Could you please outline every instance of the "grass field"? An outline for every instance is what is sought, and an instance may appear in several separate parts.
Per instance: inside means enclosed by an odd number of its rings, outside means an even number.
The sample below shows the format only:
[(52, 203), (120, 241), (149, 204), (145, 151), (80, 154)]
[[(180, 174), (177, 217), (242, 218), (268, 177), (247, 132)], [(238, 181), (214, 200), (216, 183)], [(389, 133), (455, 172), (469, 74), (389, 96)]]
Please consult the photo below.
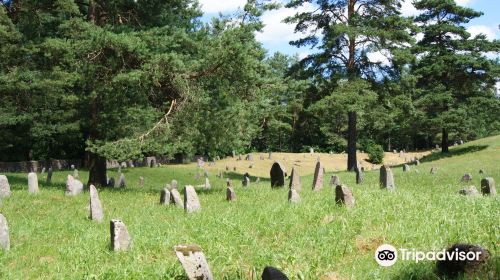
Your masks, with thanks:
[[(173, 246), (179, 244), (197, 244), (202, 247), (216, 279), (259, 279), (263, 266), (272, 265), (281, 269), (292, 279), (437, 279), (434, 269), (435, 263), (427, 261), (418, 263), (399, 261), (392, 267), (385, 268), (378, 265), (373, 258), (375, 249), (384, 242), (399, 248), (414, 248), (421, 251), (440, 250), (456, 242), (464, 242), (478, 244), (488, 249), (493, 257), (490, 263), (490, 277), (498, 277), (500, 268), (498, 256), (500, 245), (500, 199), (489, 197), (466, 197), (457, 194), (466, 185), (459, 180), (465, 172), (472, 173), (472, 184), (480, 188), (479, 168), (500, 183), (500, 135), (453, 147), (449, 156), (443, 157), (439, 154), (431, 154), (424, 158), (420, 166), (412, 166), (411, 172), (403, 173), (401, 167), (393, 167), (397, 189), (393, 194), (378, 188), (378, 171), (365, 172), (365, 183), (356, 186), (354, 173), (337, 172), (342, 182), (351, 188), (356, 199), (356, 206), (351, 211), (335, 205), (333, 188), (326, 186), (334, 169), (328, 167), (323, 191), (311, 192), (312, 175), (302, 176), (301, 204), (292, 205), (287, 202), (287, 188), (272, 190), (268, 178), (262, 178), (259, 184), (254, 183), (248, 188), (241, 188), (241, 174), (231, 172), (227, 174), (235, 186), (238, 201), (230, 203), (225, 201), (225, 179), (215, 178), (216, 172), (210, 172), (211, 190), (198, 192), (202, 207), (202, 212), (188, 214), (173, 206), (159, 206), (159, 193), (161, 188), (173, 179), (178, 180), (180, 186), (202, 184), (203, 179), (195, 180), (195, 174), (199, 172), (193, 165), (155, 168), (136, 168), (124, 170), (128, 186), (124, 189), (98, 189), (105, 214), (105, 222), (99, 224), (88, 219), (88, 192), (75, 197), (64, 197), (65, 176), (71, 171), (54, 173), (52, 185), (45, 185), (45, 175), (39, 175), (40, 191), (39, 195), (29, 195), (27, 191), (27, 174), (7, 174), (13, 194), (1, 202), (0, 211), (9, 221), (11, 251), (0, 251), (0, 279), (184, 279), (184, 273), (173, 252)], [(126, 225), (133, 240), (132, 251), (117, 253), (109, 250), (109, 220), (113, 218), (121, 218)], [(145, 177), (145, 188), (138, 188), (139, 175)], [(433, 176), (428, 172), (433, 165), (439, 169)], [(488, 274), (478, 274), (477, 279), (484, 279)], [(80, 170), (80, 176), (86, 179), (87, 173)], [(115, 169), (109, 175), (117, 178)], [(259, 164), (258, 155), (255, 159), (256, 168)]]

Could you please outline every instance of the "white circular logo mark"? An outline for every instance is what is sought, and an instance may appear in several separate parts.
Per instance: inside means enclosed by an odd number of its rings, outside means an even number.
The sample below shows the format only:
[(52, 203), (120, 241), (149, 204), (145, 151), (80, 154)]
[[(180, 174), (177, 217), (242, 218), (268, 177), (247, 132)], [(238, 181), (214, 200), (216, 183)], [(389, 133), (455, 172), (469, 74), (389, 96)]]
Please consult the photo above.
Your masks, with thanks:
[(397, 260), (397, 252), (396, 248), (391, 245), (385, 244), (383, 244), (376, 249), (375, 254), (375, 259), (378, 264), (385, 267), (392, 266)]

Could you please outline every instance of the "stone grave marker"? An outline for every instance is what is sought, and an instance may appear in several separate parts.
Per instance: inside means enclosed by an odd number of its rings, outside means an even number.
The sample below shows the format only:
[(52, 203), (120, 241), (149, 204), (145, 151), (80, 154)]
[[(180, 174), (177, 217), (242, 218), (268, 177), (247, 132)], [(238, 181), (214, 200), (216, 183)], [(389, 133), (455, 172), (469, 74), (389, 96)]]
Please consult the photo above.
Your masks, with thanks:
[(38, 193), (39, 191), (37, 174), (33, 172), (30, 172), (28, 175), (28, 192), (31, 193)]
[(205, 257), (201, 249), (198, 245), (178, 245), (174, 247), (175, 253), (183, 268), (189, 280), (215, 280), (211, 272)]
[(336, 186), (335, 195), (335, 199), (336, 203), (340, 205), (344, 205), (349, 208), (353, 207), (355, 203), (355, 200), (351, 190), (346, 186), (344, 185), (338, 185)]
[(184, 191), (184, 208), (187, 213), (192, 213), (201, 210), (201, 206), (196, 192), (194, 187), (190, 185), (186, 185)]
[(286, 171), (286, 170), (282, 164), (278, 162), (274, 162), (274, 163), (271, 168), (270, 172), (271, 182), (271, 186), (272, 188), (279, 187), (283, 187), (285, 183)]
[(90, 213), (89, 218), (98, 222), (102, 222), (104, 216), (102, 207), (98, 194), (98, 192), (94, 185), (90, 185), (89, 190), (90, 195), (89, 202)]
[(323, 188), (324, 174), (324, 168), (320, 161), (317, 161), (315, 168), (315, 170), (312, 188), (315, 191), (319, 190)]
[(494, 180), (492, 177), (488, 177), (481, 180), (481, 193), (484, 195), (496, 196), (496, 194), (497, 194)]
[(115, 251), (125, 251), (130, 249), (131, 245), (131, 238), (125, 225), (121, 220), (116, 219), (112, 219), (110, 222), (111, 245), (112, 250)]
[(4, 250), (10, 250), (10, 241), (8, 224), (6, 219), (1, 213), (0, 215), (0, 248)]
[(395, 185), (392, 171), (389, 166), (383, 165), (382, 165), (380, 169), (379, 183), (380, 183), (381, 188), (384, 188), (391, 191), (394, 191), (396, 187)]
[(299, 175), (297, 170), (293, 167), (292, 168), (291, 175), (290, 177), (289, 188), (297, 190), (299, 192), (301, 189), (301, 184), (300, 175)]
[(6, 176), (4, 175), (0, 175), (0, 199), (2, 198), (9, 197), (11, 194), (10, 185)]

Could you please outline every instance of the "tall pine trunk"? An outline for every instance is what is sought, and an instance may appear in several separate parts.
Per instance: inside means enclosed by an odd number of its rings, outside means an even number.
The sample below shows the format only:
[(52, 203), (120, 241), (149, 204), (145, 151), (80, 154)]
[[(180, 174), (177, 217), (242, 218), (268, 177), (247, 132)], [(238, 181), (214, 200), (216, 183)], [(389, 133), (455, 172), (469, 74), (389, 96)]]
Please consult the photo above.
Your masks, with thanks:
[(356, 148), (357, 128), (356, 129), (357, 123), (357, 116), (356, 112), (348, 112), (348, 145), (347, 150), (348, 156), (347, 167), (348, 171), (354, 171), (357, 164)]
[(448, 131), (447, 129), (443, 127), (442, 130), (442, 143), (441, 141), (442, 149), (442, 153), (446, 153), (449, 152), (449, 146), (448, 135)]
[(95, 186), (107, 186), (106, 169), (106, 160), (105, 158), (93, 153), (89, 153), (89, 179), (88, 183), (89, 187), (92, 183)]

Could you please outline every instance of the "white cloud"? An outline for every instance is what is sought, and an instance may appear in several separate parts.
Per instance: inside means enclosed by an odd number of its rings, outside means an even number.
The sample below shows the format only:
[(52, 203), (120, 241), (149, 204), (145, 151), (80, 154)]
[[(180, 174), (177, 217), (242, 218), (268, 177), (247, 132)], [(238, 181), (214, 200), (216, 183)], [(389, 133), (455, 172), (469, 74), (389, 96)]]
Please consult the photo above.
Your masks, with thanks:
[(367, 54), (368, 59), (372, 62), (377, 63), (375, 62), (380, 62), (381, 64), (385, 66), (389, 66), (391, 63), (390, 59), (392, 59), (392, 58), (389, 52), (385, 50), (381, 50), (383, 51), (372, 52)]
[(313, 5), (309, 4), (304, 4), (303, 6), (296, 9), (286, 8), (283, 7), (279, 9), (266, 12), (261, 18), (265, 26), (264, 27), (262, 32), (257, 33), (256, 37), (258, 41), (263, 43), (276, 44), (287, 43), (290, 41), (295, 40), (303, 36), (303, 34), (295, 34), (294, 32), (295, 24), (287, 24), (283, 22), (284, 19), (297, 13), (309, 11), (313, 11)]
[(401, 12), (403, 16), (414, 16), (418, 14), (419, 14), (418, 10), (415, 8), (412, 2), (414, 1), (412, 0), (404, 0), (402, 3)]
[(482, 34), (486, 35), (486, 36), (488, 40), (492, 40), (497, 38), (496, 29), (488, 26), (482, 25), (473, 25), (468, 27), (467, 26), (467, 30), (473, 37), (477, 35), (482, 33)]
[(245, 0), (199, 0), (200, 5), (201, 3), (201, 8), (204, 13), (219, 13), (231, 12), (236, 10), (239, 8), (243, 8), (247, 1)]
[(471, 0), (455, 0), (456, 4), (460, 6), (466, 6), (472, 2)]

